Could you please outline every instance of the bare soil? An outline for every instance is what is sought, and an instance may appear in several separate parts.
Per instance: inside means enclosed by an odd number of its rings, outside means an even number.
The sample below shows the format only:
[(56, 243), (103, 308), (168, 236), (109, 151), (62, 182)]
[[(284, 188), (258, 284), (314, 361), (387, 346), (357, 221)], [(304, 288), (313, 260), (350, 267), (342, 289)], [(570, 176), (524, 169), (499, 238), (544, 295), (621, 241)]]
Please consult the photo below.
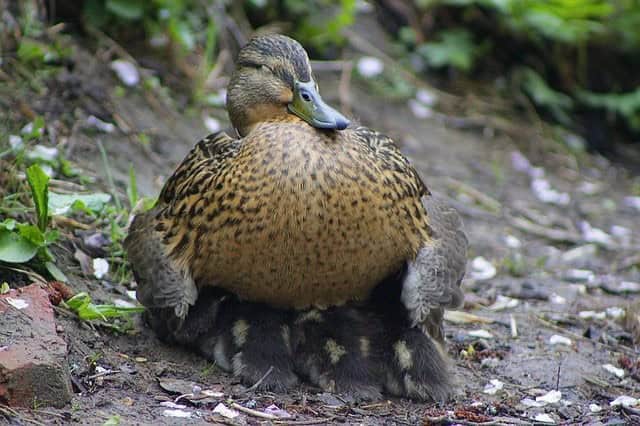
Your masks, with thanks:
[[(15, 424), (44, 423), (102, 424), (116, 414), (122, 424), (198, 424), (203, 423), (256, 424), (270, 421), (244, 412), (233, 420), (212, 413), (217, 404), (233, 402), (260, 412), (272, 403), (294, 415), (291, 424), (351, 424), (531, 424), (536, 415), (546, 413), (558, 424), (640, 424), (640, 409), (609, 406), (621, 394), (640, 398), (640, 370), (637, 341), (612, 315), (593, 320), (578, 314), (583, 311), (602, 311), (614, 307), (625, 308), (638, 294), (615, 292), (622, 282), (640, 282), (637, 256), (640, 245), (639, 211), (623, 202), (632, 192), (633, 178), (628, 171), (599, 157), (571, 155), (561, 149), (545, 150), (554, 144), (537, 131), (539, 125), (517, 117), (502, 117), (521, 130), (520, 137), (490, 128), (463, 131), (448, 127), (452, 120), (437, 115), (430, 119), (417, 119), (405, 103), (394, 103), (372, 95), (366, 83), (354, 80), (350, 84), (351, 114), (362, 123), (391, 135), (409, 156), (431, 190), (449, 198), (463, 216), (471, 246), (464, 312), (481, 317), (466, 323), (446, 322), (448, 348), (458, 385), (456, 399), (442, 406), (393, 399), (355, 406), (306, 385), (286, 395), (251, 392), (196, 354), (163, 344), (136, 317), (133, 332), (123, 335), (84, 323), (60, 310), (57, 320), (68, 343), (75, 396), (70, 407), (59, 410), (44, 408), (20, 410), (8, 420)], [(51, 97), (22, 100), (39, 113), (61, 117), (73, 114), (79, 122), (91, 113), (120, 124), (117, 132), (90, 134), (80, 128), (69, 128), (67, 150), (74, 163), (99, 175), (98, 182), (89, 187), (106, 189), (106, 178), (96, 140), (105, 146), (116, 185), (126, 186), (130, 164), (136, 169), (140, 192), (154, 196), (166, 176), (199, 138), (206, 135), (200, 115), (177, 110), (141, 90), (128, 90), (125, 96), (113, 95), (117, 82), (104, 59), (76, 44), (73, 69), (51, 82)], [(88, 291), (97, 302), (123, 298), (128, 285), (84, 276), (73, 256), (79, 237), (71, 232), (56, 251), (75, 291)], [(533, 194), (530, 176), (514, 168), (513, 156), (515, 151), (523, 153), (535, 166), (544, 168), (546, 178), (556, 190), (570, 194), (570, 204), (562, 206), (542, 202)], [(188, 420), (165, 416), (161, 401), (173, 401), (195, 385), (225, 394), (199, 402), (188, 396), (181, 400), (192, 415)], [(610, 243), (590, 243), (579, 227), (582, 220), (610, 234), (612, 225), (631, 231), (626, 241), (614, 236)], [(319, 75), (321, 91), (329, 102), (339, 105), (339, 72), (321, 71)], [(541, 407), (525, 406), (522, 399), (538, 397), (552, 390), (560, 390), (562, 401)], [(496, 275), (483, 280), (470, 262), (480, 255), (497, 267)], [(512, 297), (518, 306), (490, 309), (499, 296)], [(503, 382), (503, 388), (493, 395), (484, 391), (492, 380)], [(621, 379), (603, 368), (606, 363), (625, 370)], [(591, 244), (584, 253), (568, 259), (567, 251)], [(144, 132), (150, 135), (150, 145), (141, 145), (134, 135)], [(592, 278), (576, 277), (573, 268), (593, 271)], [(550, 344), (553, 335), (570, 339), (569, 344)], [(160, 381), (177, 387), (177, 394), (162, 389)], [(593, 191), (584, 191), (586, 181), (595, 184)], [(459, 98), (459, 102), (472, 102), (470, 98)], [(602, 410), (589, 409), (596, 403)], [(491, 335), (477, 334), (478, 329)]]

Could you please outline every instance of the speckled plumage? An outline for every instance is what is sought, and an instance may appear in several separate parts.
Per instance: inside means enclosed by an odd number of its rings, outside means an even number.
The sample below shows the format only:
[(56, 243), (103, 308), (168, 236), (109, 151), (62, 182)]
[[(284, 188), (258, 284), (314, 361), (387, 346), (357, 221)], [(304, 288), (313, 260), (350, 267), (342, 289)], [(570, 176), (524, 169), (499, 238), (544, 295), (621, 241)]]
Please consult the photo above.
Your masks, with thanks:
[(374, 286), (412, 257), (429, 237), (430, 228), (420, 198), (427, 190), (390, 139), (364, 128), (348, 129), (341, 132), (320, 132), (294, 117), (286, 121), (274, 121), (258, 124), (250, 134), (239, 140), (233, 140), (223, 134), (212, 135), (199, 143), (170, 179), (161, 194), (158, 205), (150, 214), (155, 224), (154, 231), (162, 234), (166, 254), (188, 269), (197, 286), (220, 286), (247, 300), (283, 307), (331, 306), (366, 298)]
[[(351, 126), (342, 131), (315, 128), (288, 106), (294, 101), (295, 81), (313, 81), (307, 55), (298, 43), (281, 35), (254, 38), (241, 52), (229, 86), (228, 107), (231, 121), (242, 137), (235, 139), (221, 132), (206, 137), (195, 146), (166, 183), (154, 208), (135, 217), (125, 244), (138, 286), (137, 299), (150, 309), (151, 325), (166, 339), (193, 346), (249, 382), (259, 377), (263, 368), (274, 361), (284, 381), (266, 385), (278, 390), (295, 383), (294, 367), (324, 389), (351, 390), (371, 398), (384, 389), (392, 393), (419, 398), (443, 399), (450, 392), (450, 382), (440, 345), (443, 341), (442, 318), (444, 309), (457, 306), (462, 300), (460, 284), (465, 269), (467, 240), (456, 212), (434, 197), (391, 139), (366, 127)], [(299, 320), (310, 316), (321, 318), (318, 324)], [(232, 330), (244, 330), (241, 345)], [(273, 343), (284, 339), (281, 329), (287, 329), (287, 343)], [(390, 296), (375, 296), (383, 286)]]

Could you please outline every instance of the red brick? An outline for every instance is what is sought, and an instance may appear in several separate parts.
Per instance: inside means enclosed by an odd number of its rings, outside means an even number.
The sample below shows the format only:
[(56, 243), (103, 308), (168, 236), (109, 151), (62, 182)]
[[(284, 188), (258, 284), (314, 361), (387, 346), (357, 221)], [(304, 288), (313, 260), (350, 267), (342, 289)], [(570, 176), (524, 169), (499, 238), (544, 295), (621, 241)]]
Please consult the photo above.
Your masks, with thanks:
[[(31, 407), (36, 406), (47, 406), (62, 407), (71, 400), (72, 394), (69, 371), (66, 360), (67, 354), (67, 346), (64, 340), (57, 335), (54, 314), (47, 292), (36, 283), (0, 296), (0, 402), (13, 406)], [(9, 298), (22, 300), (29, 305), (23, 309), (17, 309), (8, 303)]]

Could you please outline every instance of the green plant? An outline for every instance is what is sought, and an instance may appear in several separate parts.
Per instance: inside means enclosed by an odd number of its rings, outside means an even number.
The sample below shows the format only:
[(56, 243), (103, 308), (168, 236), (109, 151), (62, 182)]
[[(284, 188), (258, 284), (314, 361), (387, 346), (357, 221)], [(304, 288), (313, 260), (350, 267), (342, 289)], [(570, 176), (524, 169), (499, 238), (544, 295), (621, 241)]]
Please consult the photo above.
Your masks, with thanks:
[(343, 30), (353, 23), (356, 13), (356, 0), (313, 0), (309, 1), (289, 0), (252, 0), (245, 3), (245, 10), (257, 20), (256, 25), (260, 26), (273, 21), (286, 22), (291, 25), (287, 26), (286, 31), (308, 48), (312, 48), (317, 53), (330, 56), (332, 49), (344, 43)]
[(48, 199), (49, 195), (48, 186), (49, 178), (37, 163), (27, 169), (26, 174), (35, 208), (35, 224), (21, 223), (13, 219), (5, 219), (0, 225), (0, 260), (11, 263), (22, 263), (30, 261), (37, 255), (49, 272), (57, 279), (65, 281), (66, 279), (52, 262), (55, 258), (49, 249), (50, 245), (58, 239), (59, 235), (57, 231), (48, 229), (49, 213)]
[(472, 34), (468, 31), (463, 29), (452, 29), (439, 32), (437, 36), (438, 41), (428, 42), (421, 45), (417, 48), (417, 52), (425, 59), (430, 66), (437, 68), (448, 66), (464, 71), (469, 71), (472, 67), (477, 56), (481, 54), (484, 49), (481, 46), (474, 43)]
[(140, 313), (144, 311), (144, 307), (123, 307), (112, 304), (94, 304), (91, 298), (87, 293), (82, 292), (75, 295), (63, 303), (72, 311), (76, 313), (81, 320), (89, 321), (94, 320), (101, 320), (106, 321), (113, 318), (121, 318), (136, 313)]

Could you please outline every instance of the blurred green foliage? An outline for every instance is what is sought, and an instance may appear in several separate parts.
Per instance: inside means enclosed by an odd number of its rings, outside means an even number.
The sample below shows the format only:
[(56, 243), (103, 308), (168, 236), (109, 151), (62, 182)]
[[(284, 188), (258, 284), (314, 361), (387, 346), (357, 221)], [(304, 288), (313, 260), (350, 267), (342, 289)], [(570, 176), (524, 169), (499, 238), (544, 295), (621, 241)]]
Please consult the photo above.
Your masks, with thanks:
[(247, 4), (247, 11), (250, 17), (255, 18), (259, 25), (274, 22), (288, 23), (288, 33), (309, 48), (313, 49), (322, 54), (326, 54), (331, 47), (342, 45), (344, 41), (341, 31), (353, 23), (356, 15), (356, 0), (312, 0), (308, 1), (292, 0), (249, 0)]
[(83, 12), (86, 24), (111, 31), (130, 26), (134, 23), (141, 23), (147, 37), (161, 43), (165, 40), (170, 42), (179, 47), (185, 52), (193, 51), (197, 42), (202, 42), (202, 45), (211, 45), (210, 38), (215, 35), (216, 25), (214, 21), (207, 12), (206, 4), (202, 1), (190, 0), (85, 0)]
[(431, 69), (453, 69), (466, 73), (482, 74), (486, 70), (508, 76), (533, 103), (563, 125), (572, 126), (576, 112), (595, 109), (606, 113), (608, 117), (617, 117), (632, 132), (640, 132), (640, 70), (636, 68), (634, 72), (626, 67), (640, 66), (640, 0), (416, 0), (408, 2), (421, 17), (415, 21), (432, 23), (418, 28), (413, 24), (401, 28), (398, 38)]

